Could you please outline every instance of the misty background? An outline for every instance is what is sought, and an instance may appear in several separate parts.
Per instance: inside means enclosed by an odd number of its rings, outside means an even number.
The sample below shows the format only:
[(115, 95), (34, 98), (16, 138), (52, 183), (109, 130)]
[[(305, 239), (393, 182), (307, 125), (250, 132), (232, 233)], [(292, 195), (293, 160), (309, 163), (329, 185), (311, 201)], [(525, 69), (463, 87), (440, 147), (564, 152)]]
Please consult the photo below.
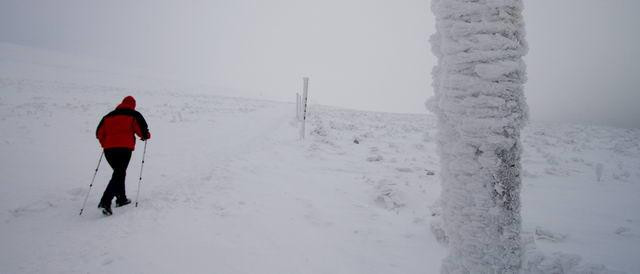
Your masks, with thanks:
[[(325, 0), (321, 1), (291, 0), (162, 1), (158, 0), (111, 1), (61, 0), (0, 0), (0, 42), (100, 58), (131, 68), (141, 69), (150, 75), (237, 90), (238, 95), (257, 94), (266, 99), (293, 101), (302, 84), (302, 76), (310, 76), (310, 99), (314, 103), (377, 111), (425, 113), (424, 102), (432, 93), (430, 71), (436, 62), (427, 39), (435, 32), (434, 20), (428, 0)], [(525, 20), (530, 51), (526, 58), (529, 80), (525, 88), (532, 120), (596, 124), (640, 128), (640, 91), (640, 59), (637, 50), (640, 46), (639, 16), (640, 1), (632, 0), (525, 0)]]

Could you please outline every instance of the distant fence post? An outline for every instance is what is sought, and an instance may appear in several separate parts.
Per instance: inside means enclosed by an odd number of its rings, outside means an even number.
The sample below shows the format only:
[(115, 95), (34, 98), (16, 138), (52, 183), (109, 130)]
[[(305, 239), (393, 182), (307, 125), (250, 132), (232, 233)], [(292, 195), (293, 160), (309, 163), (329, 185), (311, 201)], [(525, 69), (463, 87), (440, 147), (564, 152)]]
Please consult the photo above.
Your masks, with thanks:
[(305, 135), (306, 114), (307, 112), (308, 92), (308, 86), (309, 78), (304, 76), (303, 80), (304, 84), (303, 85), (303, 93), (301, 105), (301, 113), (302, 123), (300, 129), (300, 133), (301, 139), (303, 139), (304, 141)]
[(296, 120), (298, 121), (302, 120), (300, 118), (300, 102), (301, 104), (300, 94), (298, 93), (296, 93)]

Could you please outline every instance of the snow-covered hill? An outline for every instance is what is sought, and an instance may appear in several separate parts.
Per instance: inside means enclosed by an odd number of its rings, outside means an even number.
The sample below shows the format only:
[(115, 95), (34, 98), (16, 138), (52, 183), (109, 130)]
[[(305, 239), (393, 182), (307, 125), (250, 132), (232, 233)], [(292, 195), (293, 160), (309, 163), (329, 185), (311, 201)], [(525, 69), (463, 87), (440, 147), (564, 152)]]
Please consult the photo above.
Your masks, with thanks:
[[(439, 166), (434, 144), (435, 120), (431, 115), (376, 113), (310, 105), (307, 140), (299, 141), (294, 104), (260, 100), (210, 95), (203, 90), (159, 86), (158, 82), (139, 78), (132, 83), (106, 72), (79, 66), (52, 66), (48, 55), (29, 63), (16, 47), (0, 47), (0, 71), (9, 72), (0, 77), (0, 273), (413, 273), (437, 273), (445, 250), (429, 229), (435, 220), (431, 207), (439, 196)], [(523, 214), (526, 236), (543, 254), (535, 264), (549, 272), (599, 270), (598, 264), (630, 273), (640, 273), (640, 198), (640, 130), (588, 126), (533, 123), (524, 130)], [(93, 133), (98, 121), (126, 95), (134, 95), (154, 137), (149, 141), (139, 207), (116, 208), (112, 217), (103, 217), (95, 207), (110, 175), (110, 168), (103, 161), (83, 216), (77, 216), (101, 152)], [(143, 145), (139, 142), (129, 167), (127, 181), (128, 195), (134, 199)]]

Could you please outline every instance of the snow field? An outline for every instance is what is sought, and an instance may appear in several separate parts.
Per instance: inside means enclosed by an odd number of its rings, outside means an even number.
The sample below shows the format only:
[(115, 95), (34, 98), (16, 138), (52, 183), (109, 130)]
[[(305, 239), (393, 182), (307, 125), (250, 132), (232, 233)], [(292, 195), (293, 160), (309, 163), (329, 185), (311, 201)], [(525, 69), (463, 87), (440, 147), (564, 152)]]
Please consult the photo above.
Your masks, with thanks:
[[(428, 183), (421, 182), (427, 175), (419, 161), (429, 158), (433, 167), (435, 158), (424, 152), (423, 132), (411, 125), (419, 119), (404, 120), (398, 114), (390, 121), (377, 122), (360, 135), (347, 131), (348, 139), (337, 145), (336, 137), (317, 135), (323, 123), (336, 124), (343, 116), (332, 117), (331, 110), (311, 115), (309, 139), (303, 143), (298, 138), (291, 104), (222, 97), (167, 93), (41, 81), (2, 79), (2, 128), (3, 173), (15, 183), (5, 183), (1, 201), (4, 243), (12, 248), (2, 248), (0, 272), (43, 273), (103, 273), (116, 271), (138, 273), (168, 273), (175, 272), (208, 273), (212, 269), (224, 273), (416, 273), (428, 268), (437, 271), (442, 250), (428, 232), (428, 204), (439, 192), (427, 192), (426, 184), (436, 185), (435, 178)], [(95, 207), (110, 175), (109, 168), (103, 162), (83, 217), (77, 215), (100, 152), (94, 133), (95, 123), (118, 102), (123, 94), (135, 94), (140, 110), (149, 122), (152, 135), (148, 147), (139, 208), (128, 207), (115, 209), (112, 218), (103, 218)], [(134, 198), (143, 144), (139, 142), (128, 170), (127, 189), (129, 197)], [(393, 142), (398, 131), (412, 143)], [(418, 147), (412, 155), (401, 155), (405, 147)], [(379, 141), (371, 137), (377, 129), (386, 139)], [(396, 122), (399, 126), (380, 130), (387, 122)], [(366, 116), (352, 123), (368, 122), (371, 117)], [(361, 144), (355, 144), (351, 137), (360, 137)]]
[[(440, 167), (435, 144), (435, 118), (429, 115), (377, 113), (310, 105), (307, 139), (300, 142), (294, 118), (295, 104), (209, 95), (145, 80), (52, 64), (50, 60), (31, 60), (0, 44), (0, 259), (0, 273), (438, 273), (446, 249), (430, 231), (430, 223), (437, 221), (431, 209), (440, 195)], [(640, 199), (640, 130), (532, 122), (522, 132), (522, 196), (523, 236), (527, 242), (528, 262), (541, 273), (608, 273), (609, 269), (640, 273)], [(127, 95), (135, 95), (153, 134), (148, 146), (139, 207), (116, 208), (112, 217), (104, 218), (95, 207), (110, 176), (110, 168), (103, 161), (83, 216), (77, 216), (100, 153), (94, 131), (99, 119)], [(139, 142), (128, 169), (127, 194), (134, 199), (143, 145)]]

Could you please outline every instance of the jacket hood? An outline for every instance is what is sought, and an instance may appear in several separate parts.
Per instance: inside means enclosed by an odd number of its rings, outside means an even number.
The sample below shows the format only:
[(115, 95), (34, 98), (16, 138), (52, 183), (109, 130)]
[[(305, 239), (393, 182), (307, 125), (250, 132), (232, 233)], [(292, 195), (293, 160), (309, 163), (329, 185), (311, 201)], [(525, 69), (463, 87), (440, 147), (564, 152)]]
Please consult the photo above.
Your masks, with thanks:
[(123, 100), (116, 108), (117, 109), (130, 109), (134, 110), (136, 106), (136, 102), (133, 96), (126, 96)]

